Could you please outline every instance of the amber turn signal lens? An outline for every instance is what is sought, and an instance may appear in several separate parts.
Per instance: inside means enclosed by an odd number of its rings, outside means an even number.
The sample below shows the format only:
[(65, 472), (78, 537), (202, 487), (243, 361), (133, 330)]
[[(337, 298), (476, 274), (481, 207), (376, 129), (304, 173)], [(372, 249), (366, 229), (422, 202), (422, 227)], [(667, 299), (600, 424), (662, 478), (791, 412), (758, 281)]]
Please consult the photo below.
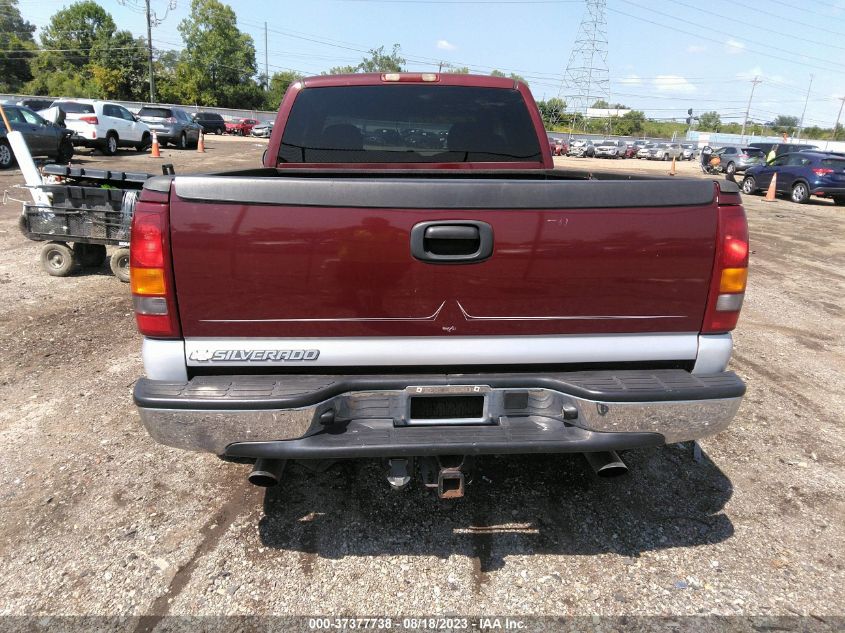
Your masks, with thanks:
[(727, 268), (722, 270), (719, 291), (721, 293), (737, 293), (744, 292), (746, 287), (748, 270), (747, 268)]
[(131, 290), (133, 294), (142, 295), (164, 295), (166, 292), (164, 270), (159, 268), (138, 268), (130, 267)]

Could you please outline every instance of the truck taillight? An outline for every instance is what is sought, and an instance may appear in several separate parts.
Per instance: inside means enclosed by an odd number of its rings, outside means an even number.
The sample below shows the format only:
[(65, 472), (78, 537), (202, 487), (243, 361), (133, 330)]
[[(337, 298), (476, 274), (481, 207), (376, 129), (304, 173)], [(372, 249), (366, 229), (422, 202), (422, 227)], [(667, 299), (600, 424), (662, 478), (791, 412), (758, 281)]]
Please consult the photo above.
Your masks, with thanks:
[(132, 223), (130, 249), (130, 282), (137, 325), (141, 335), (157, 338), (179, 338), (180, 331), (176, 307), (172, 272), (169, 266), (170, 258), (169, 238), (166, 205), (141, 202), (135, 208)]
[(728, 205), (718, 207), (718, 219), (716, 257), (702, 330), (703, 333), (721, 333), (735, 329), (739, 317), (747, 281), (749, 246), (748, 228), (744, 209), (739, 205)]

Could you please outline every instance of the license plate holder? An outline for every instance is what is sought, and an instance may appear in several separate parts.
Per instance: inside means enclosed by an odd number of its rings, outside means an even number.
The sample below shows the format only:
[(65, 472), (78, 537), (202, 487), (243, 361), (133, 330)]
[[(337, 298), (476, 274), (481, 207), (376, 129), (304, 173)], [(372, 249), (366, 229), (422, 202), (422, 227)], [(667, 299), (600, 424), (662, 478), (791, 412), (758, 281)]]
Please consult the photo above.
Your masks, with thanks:
[(477, 385), (459, 386), (431, 386), (409, 387), (405, 390), (406, 394), (405, 416), (402, 422), (408, 426), (454, 426), (495, 424), (489, 413), (489, 401), (490, 387)]

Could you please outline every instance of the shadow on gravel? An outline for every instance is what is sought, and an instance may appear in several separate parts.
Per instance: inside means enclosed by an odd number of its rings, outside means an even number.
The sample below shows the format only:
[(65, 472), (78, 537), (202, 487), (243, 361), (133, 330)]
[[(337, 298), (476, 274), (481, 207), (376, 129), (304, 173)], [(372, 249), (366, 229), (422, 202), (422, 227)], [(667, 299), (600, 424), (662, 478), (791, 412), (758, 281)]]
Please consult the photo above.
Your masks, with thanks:
[(477, 558), (479, 573), (501, 569), (507, 555), (534, 554), (561, 554), (580, 555), (611, 552), (634, 557), (645, 551), (718, 543), (733, 535), (733, 523), (721, 512), (732, 493), (732, 483), (705, 454), (701, 462), (695, 462), (688, 448), (671, 447), (630, 452), (623, 455), (631, 473), (621, 478), (605, 480), (596, 478), (581, 455), (489, 456), (479, 460), (477, 474), (462, 500), (442, 501), (416, 481), (404, 492), (393, 492), (385, 481), (382, 464), (374, 460), (342, 461), (320, 474), (290, 463), (280, 486), (267, 490), (259, 532), (264, 546), (300, 552), (308, 557), (339, 558), (346, 556), (399, 555), (434, 555), (444, 559), (455, 553)]

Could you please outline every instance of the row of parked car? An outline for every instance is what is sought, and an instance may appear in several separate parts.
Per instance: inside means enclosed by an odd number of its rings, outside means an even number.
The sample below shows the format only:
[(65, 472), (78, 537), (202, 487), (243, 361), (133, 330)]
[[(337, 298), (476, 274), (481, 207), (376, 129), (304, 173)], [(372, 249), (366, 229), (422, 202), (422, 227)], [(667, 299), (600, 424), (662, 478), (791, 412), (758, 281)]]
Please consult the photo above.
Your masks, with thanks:
[(627, 140), (605, 139), (601, 140), (583, 139), (575, 139), (570, 143), (561, 138), (549, 137), (550, 150), (554, 156), (565, 156), (607, 158), (621, 159), (626, 158), (635, 158), (655, 160), (693, 160), (697, 155), (696, 145), (665, 142), (653, 142), (645, 140)]
[[(59, 162), (67, 162), (73, 157), (75, 147), (86, 147), (100, 150), (107, 155), (113, 155), (121, 148), (131, 148), (145, 152), (151, 145), (154, 131), (161, 146), (172, 145), (181, 149), (196, 148), (201, 133), (250, 135), (268, 138), (273, 126), (248, 117), (226, 122), (221, 115), (211, 112), (188, 113), (184, 108), (152, 105), (144, 106), (136, 113), (131, 112), (124, 106), (106, 101), (86, 99), (60, 99), (56, 100), (31, 99), (12, 104), (2, 104), (12, 129), (22, 132), (33, 156), (44, 156)], [(0, 126), (0, 169), (8, 168), (15, 160), (6, 137), (5, 126)]]

